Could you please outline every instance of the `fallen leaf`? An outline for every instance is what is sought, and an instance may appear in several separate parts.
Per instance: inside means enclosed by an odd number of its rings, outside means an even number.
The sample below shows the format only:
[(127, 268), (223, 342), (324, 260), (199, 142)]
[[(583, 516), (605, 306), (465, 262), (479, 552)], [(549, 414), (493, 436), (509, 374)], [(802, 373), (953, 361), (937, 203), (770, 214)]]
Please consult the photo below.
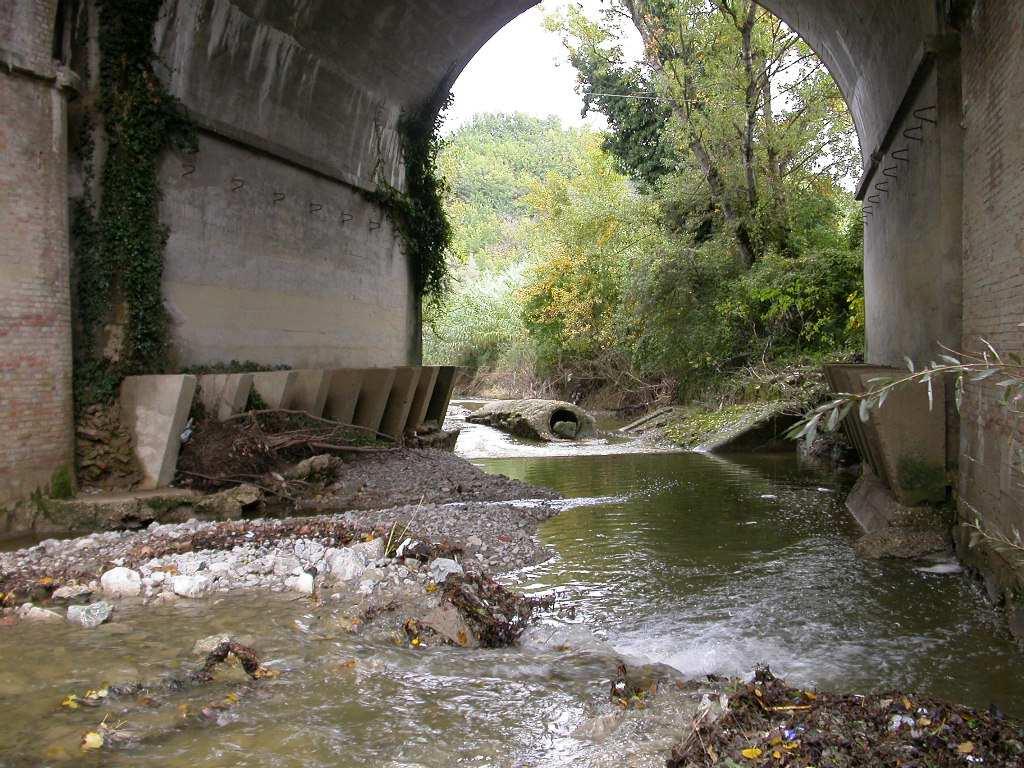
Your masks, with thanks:
[(81, 743), (81, 748), (84, 750), (96, 750), (102, 748), (104, 743), (103, 735), (95, 731), (90, 731), (83, 736)]
[(970, 741), (964, 741), (957, 747), (957, 751), (961, 754), (971, 754), (974, 750), (974, 744)]
[(758, 759), (763, 755), (763, 751), (759, 748), (755, 747), (751, 747), (742, 750), (741, 755), (745, 758), (751, 760)]
[(70, 694), (63, 699), (60, 706), (70, 709), (76, 709), (80, 706), (78, 701), (78, 697), (74, 694)]

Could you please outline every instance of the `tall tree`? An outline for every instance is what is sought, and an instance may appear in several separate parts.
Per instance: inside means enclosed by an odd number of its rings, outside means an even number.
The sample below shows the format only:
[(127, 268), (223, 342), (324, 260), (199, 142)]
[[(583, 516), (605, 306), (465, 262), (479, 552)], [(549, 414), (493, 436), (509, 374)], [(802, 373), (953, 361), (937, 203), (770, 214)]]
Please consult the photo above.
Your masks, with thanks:
[[(587, 19), (578, 8), (552, 24), (563, 32), (586, 99), (607, 113), (617, 139), (607, 145), (633, 175), (646, 168), (635, 154), (644, 150), (621, 146), (635, 136), (650, 137), (642, 146), (669, 147), (675, 160), (658, 155), (654, 169), (664, 177), (677, 172), (684, 184), (690, 169), (702, 180), (707, 203), (734, 237), (741, 264), (749, 268), (768, 248), (791, 254), (786, 187), (812, 182), (816, 175), (834, 180), (853, 173), (858, 160), (852, 124), (838, 88), (808, 46), (779, 20), (749, 0), (611, 0), (599, 21)], [(628, 62), (622, 51), (623, 23), (636, 30), (644, 46), (640, 62)]]

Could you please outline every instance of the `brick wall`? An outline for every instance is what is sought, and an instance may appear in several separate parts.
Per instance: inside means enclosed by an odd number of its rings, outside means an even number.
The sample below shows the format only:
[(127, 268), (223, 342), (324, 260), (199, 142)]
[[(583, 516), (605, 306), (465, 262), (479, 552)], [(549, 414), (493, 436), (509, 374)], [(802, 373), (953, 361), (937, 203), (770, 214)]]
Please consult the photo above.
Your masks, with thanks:
[[(0, 510), (49, 482), (55, 470), (71, 461), (71, 347), (66, 172), (66, 139), (64, 97), (53, 84), (42, 78), (0, 69), (0, 101), (5, 116), (0, 122)], [(52, 20), (45, 18), (50, 2), (30, 3), (19, 0), (0, 13), (0, 24), (15, 30), (14, 43), (26, 43), (19, 65), (51, 63), (44, 33), (18, 37), (16, 29), (52, 29)], [(13, 522), (0, 513), (0, 537)]]
[[(964, 347), (979, 350), (981, 336), (1001, 351), (1022, 352), (1024, 343), (1024, 263), (1024, 13), (1019, 0), (978, 0), (975, 14), (963, 37), (964, 207), (964, 268), (963, 273)], [(1021, 419), (1009, 416), (999, 403), (997, 387), (987, 383), (969, 385), (963, 401), (960, 463), (962, 512), (973, 518), (972, 509), (980, 512), (987, 523), (1010, 535), (1016, 526), (1024, 536), (1024, 477), (1019, 456), (1024, 443)]]

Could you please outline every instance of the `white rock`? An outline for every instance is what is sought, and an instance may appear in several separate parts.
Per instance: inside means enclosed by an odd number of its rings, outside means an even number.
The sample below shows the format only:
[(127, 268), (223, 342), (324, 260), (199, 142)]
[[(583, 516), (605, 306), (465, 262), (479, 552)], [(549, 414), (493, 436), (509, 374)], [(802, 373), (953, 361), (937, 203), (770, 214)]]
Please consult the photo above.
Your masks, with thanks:
[(40, 608), (29, 603), (22, 606), (19, 609), (17, 614), (21, 620), (28, 622), (52, 622), (63, 621), (63, 617), (59, 614), (51, 610)]
[(178, 596), (195, 599), (203, 596), (210, 590), (210, 581), (207, 577), (200, 575), (189, 576), (185, 575), (174, 576), (172, 583), (172, 590)]
[(366, 569), (366, 560), (362, 554), (353, 548), (343, 548), (339, 549), (328, 549), (325, 555), (326, 568), (334, 579), (341, 581), (351, 581), (359, 578)]
[(151, 575), (151, 581), (155, 584), (160, 584), (164, 581), (166, 577), (166, 573), (163, 571), (153, 571)]
[(203, 656), (207, 656), (217, 648), (222, 642), (230, 642), (234, 639), (228, 634), (216, 634), (197, 640), (193, 646), (192, 651), (192, 655)]
[(303, 573), (287, 580), (286, 585), (288, 589), (304, 594), (312, 594), (314, 590), (314, 577), (308, 573)]
[(284, 554), (275, 557), (272, 569), (275, 576), (286, 576), (291, 574), (293, 570), (301, 565), (298, 559), (291, 555)]
[(54, 591), (52, 597), (57, 600), (68, 599), (72, 599), (90, 595), (93, 590), (86, 586), (79, 585), (77, 586), (63, 586)]
[(473, 535), (468, 538), (466, 542), (468, 546), (480, 548), (483, 544), (482, 540), (477, 535)]
[(126, 597), (140, 595), (142, 586), (140, 573), (126, 567), (119, 566), (109, 570), (102, 574), (100, 582), (104, 593), (112, 597)]
[(108, 620), (113, 610), (111, 605), (103, 600), (86, 605), (75, 605), (68, 608), (67, 615), (67, 620), (72, 623), (77, 624), (88, 629), (96, 628)]
[(385, 553), (384, 551), (385, 543), (383, 539), (379, 537), (367, 542), (361, 542), (349, 548), (362, 554), (366, 561), (372, 561), (383, 557)]
[(464, 572), (462, 567), (456, 561), (446, 558), (438, 558), (430, 562), (429, 569), (430, 575), (433, 581), (438, 584), (442, 584), (452, 575), (462, 575)]

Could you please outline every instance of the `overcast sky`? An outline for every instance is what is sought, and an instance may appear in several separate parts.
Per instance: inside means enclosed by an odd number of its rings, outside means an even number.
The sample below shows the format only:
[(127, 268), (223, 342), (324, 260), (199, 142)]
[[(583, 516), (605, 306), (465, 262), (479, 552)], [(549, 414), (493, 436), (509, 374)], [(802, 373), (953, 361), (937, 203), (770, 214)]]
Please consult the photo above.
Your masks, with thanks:
[[(481, 50), (465, 69), (453, 88), (455, 101), (445, 126), (446, 133), (456, 129), (481, 112), (521, 112), (540, 117), (555, 115), (567, 125), (589, 125), (600, 128), (606, 126), (602, 116), (593, 112), (585, 119), (581, 119), (582, 100), (575, 90), (576, 78), (559, 35), (545, 30), (543, 24), (544, 15), (565, 7), (567, 0), (546, 0), (542, 6), (530, 9), (501, 30)], [(584, 0), (584, 7), (590, 12), (599, 5), (595, 0)]]

